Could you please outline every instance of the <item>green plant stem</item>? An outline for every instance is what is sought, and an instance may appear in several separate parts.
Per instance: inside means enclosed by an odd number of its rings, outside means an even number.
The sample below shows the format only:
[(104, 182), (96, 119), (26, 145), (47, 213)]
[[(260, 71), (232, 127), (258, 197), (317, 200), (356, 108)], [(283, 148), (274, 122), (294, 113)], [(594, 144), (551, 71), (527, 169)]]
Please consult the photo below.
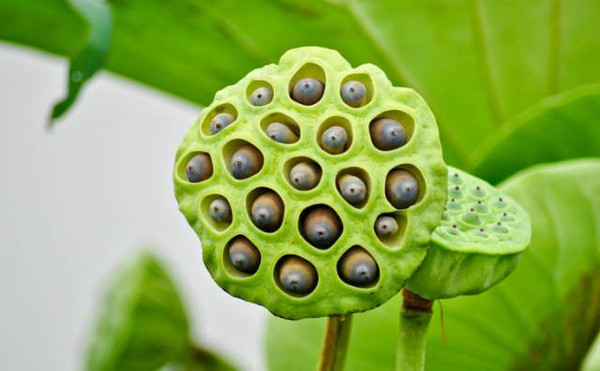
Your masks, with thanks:
[(352, 315), (345, 316), (332, 316), (328, 317), (327, 326), (321, 350), (321, 355), (318, 368), (319, 371), (342, 371), (344, 368), (344, 364), (350, 335), (352, 320)]
[(403, 303), (400, 316), (400, 332), (397, 351), (397, 371), (424, 371), (425, 359), (426, 335), (429, 323), (431, 319), (433, 301), (422, 298), (405, 288), (402, 293), (403, 297)]

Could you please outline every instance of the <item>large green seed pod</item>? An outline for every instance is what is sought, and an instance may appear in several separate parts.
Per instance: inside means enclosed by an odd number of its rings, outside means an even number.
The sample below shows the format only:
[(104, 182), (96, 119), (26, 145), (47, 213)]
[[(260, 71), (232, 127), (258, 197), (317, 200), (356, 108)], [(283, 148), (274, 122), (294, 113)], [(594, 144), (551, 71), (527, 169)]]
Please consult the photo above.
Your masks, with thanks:
[(448, 168), (448, 196), (447, 205), (440, 225), (434, 232), (429, 250), (423, 263), (407, 283), (407, 288), (422, 297), (430, 300), (449, 298), (461, 295), (477, 294), (488, 289), (502, 280), (510, 274), (520, 259), (521, 254), (530, 243), (531, 231), (530, 219), (526, 211), (508, 196), (481, 179), (454, 168)]
[[(278, 316), (294, 319), (345, 314), (367, 310), (383, 303), (399, 291), (424, 258), (433, 231), (440, 221), (446, 196), (446, 167), (443, 161), (435, 119), (423, 99), (411, 89), (392, 86), (382, 71), (373, 65), (368, 64), (353, 68), (335, 51), (314, 47), (306, 47), (287, 51), (279, 62), (253, 71), (237, 83), (218, 92), (213, 103), (206, 108), (187, 134), (177, 154), (174, 174), (176, 195), (182, 212), (201, 239), (205, 264), (218, 284), (233, 295), (262, 305)], [(417, 180), (419, 192), (414, 203), (402, 208), (395, 207), (386, 195), (386, 178), (397, 169), (408, 171)], [(402, 124), (406, 134), (406, 143), (398, 148), (382, 151), (375, 146), (370, 136), (371, 123), (382, 118), (390, 118)], [(283, 218), (272, 229), (260, 229), (253, 220), (252, 207), (262, 195), (274, 193), (281, 198)], [(238, 236), (247, 239), (260, 255), (256, 272), (250, 273), (237, 270), (228, 255), (228, 248)], [(336, 181), (347, 174), (361, 179), (366, 187), (366, 195), (362, 202), (351, 203), (344, 198)], [(212, 162), (214, 171), (196, 184), (186, 177), (186, 166), (197, 154), (205, 154)], [(340, 92), (347, 81), (358, 81), (366, 87), (366, 95), (358, 104), (345, 102)], [(314, 164), (314, 180), (308, 187), (296, 186), (290, 174), (301, 163)], [(232, 219), (221, 223), (210, 217), (209, 207), (216, 198), (224, 198), (231, 207)], [(254, 148), (239, 167), (254, 166), (247, 177), (233, 176), (232, 157), (243, 148)], [(392, 235), (379, 238), (374, 228), (378, 217), (384, 215), (394, 218), (399, 226)], [(332, 151), (329, 135), (323, 143), (323, 134), (331, 127), (342, 127), (346, 134), (343, 148)], [(211, 123), (216, 115), (229, 113), (235, 121), (213, 134)], [(341, 267), (355, 266), (358, 274), (368, 275), (363, 281), (340, 276)], [(294, 140), (276, 141), (271, 138), (276, 127), (283, 130)], [(372, 261), (359, 262), (356, 254), (346, 254), (352, 249), (362, 249)], [(262, 87), (273, 93), (270, 99), (258, 102), (257, 91)], [(323, 237), (323, 243), (311, 243), (305, 238), (312, 234)], [(344, 263), (347, 256), (358, 260)], [(275, 122), (286, 126), (271, 126)]]

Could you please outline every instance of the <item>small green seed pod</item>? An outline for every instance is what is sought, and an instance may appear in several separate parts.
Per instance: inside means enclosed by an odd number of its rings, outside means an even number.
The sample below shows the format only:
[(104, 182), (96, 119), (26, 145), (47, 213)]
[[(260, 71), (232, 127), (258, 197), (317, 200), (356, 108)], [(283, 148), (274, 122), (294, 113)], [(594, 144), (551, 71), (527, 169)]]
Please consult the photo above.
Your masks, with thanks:
[(352, 80), (343, 84), (341, 88), (340, 94), (344, 102), (350, 106), (356, 108), (363, 106), (367, 100), (367, 90), (364, 84), (359, 81)]
[(286, 125), (278, 122), (273, 122), (267, 126), (266, 131), (267, 136), (273, 140), (282, 143), (290, 144), (298, 141), (299, 137)]
[(226, 199), (220, 197), (213, 200), (209, 206), (209, 214), (212, 219), (217, 222), (226, 223), (230, 223), (232, 219), (231, 207)]
[(379, 274), (379, 269), (377, 264), (371, 255), (367, 251), (362, 248), (354, 247), (343, 255), (338, 265), (338, 272), (340, 276), (345, 282), (354, 286), (362, 287), (372, 285), (377, 281)]
[(210, 125), (210, 131), (212, 134), (216, 134), (235, 121), (235, 117), (232, 115), (228, 113), (219, 113), (221, 114), (218, 114), (211, 120)]
[(263, 106), (268, 104), (272, 101), (273, 97), (273, 93), (270, 88), (266, 87), (259, 87), (252, 92), (250, 99), (250, 103), (254, 106)]
[(213, 173), (213, 167), (212, 162), (209, 155), (203, 153), (196, 155), (190, 159), (186, 167), (186, 175), (189, 182), (194, 183), (200, 182), (207, 179), (211, 177)]
[(341, 153), (345, 151), (348, 139), (348, 135), (346, 131), (343, 127), (339, 126), (332, 126), (323, 132), (321, 139), (321, 147), (326, 151), (332, 154), (337, 154)]
[(286, 256), (279, 264), (279, 271), (278, 278), (280, 286), (288, 293), (294, 295), (303, 296), (308, 294), (313, 291), (317, 284), (318, 280), (318, 276), (316, 270), (313, 265), (306, 260), (296, 256)]
[(269, 192), (259, 196), (253, 203), (251, 212), (252, 214), (252, 219), (256, 226), (262, 230), (268, 232), (272, 232), (278, 229), (281, 225), (283, 219), (284, 207), (282, 200), (275, 192)]
[(289, 177), (290, 181), (295, 188), (301, 190), (309, 190), (315, 187), (319, 183), (320, 179), (320, 172), (318, 168), (314, 163), (307, 161), (303, 161), (293, 166), (290, 172)]
[(230, 263), (237, 271), (247, 274), (253, 274), (257, 271), (260, 264), (261, 258), (260, 252), (258, 250), (249, 240), (244, 237), (239, 236), (232, 240), (227, 250)]
[(303, 235), (310, 244), (320, 249), (325, 249), (331, 247), (341, 234), (342, 230), (342, 226), (339, 218), (332, 209), (325, 207), (315, 207), (307, 213), (304, 223), (302, 227)]
[(237, 179), (245, 179), (257, 173), (262, 168), (263, 162), (263, 156), (254, 146), (247, 144), (242, 146), (237, 150), (236, 150), (231, 158), (231, 163), (230, 163), (232, 175)]
[[(477, 192), (466, 192), (462, 200), (450, 199), (446, 211), (448, 217), (443, 219), (434, 232), (431, 244), (424, 261), (407, 283), (407, 288), (422, 297), (430, 300), (450, 298), (460, 295), (477, 294), (488, 289), (508, 276), (516, 266), (524, 249), (530, 244), (531, 228), (528, 213), (512, 199), (484, 181), (457, 169), (449, 168), (449, 189), (455, 188), (453, 178), (460, 179), (464, 189), (480, 188)], [(500, 198), (506, 211), (499, 214), (488, 214), (480, 215), (474, 205), (486, 206), (497, 202)], [(462, 203), (462, 208), (450, 207), (450, 203)], [(512, 221), (506, 222), (501, 220), (510, 216)]]
[(390, 118), (377, 118), (370, 126), (370, 131), (371, 139), (376, 148), (386, 151), (399, 148), (406, 144), (406, 132), (402, 124), (397, 121)]
[(343, 198), (351, 204), (354, 205), (358, 205), (364, 202), (367, 196), (367, 188), (365, 184), (359, 177), (350, 174), (346, 174), (339, 177), (338, 182), (338, 187)]
[(293, 100), (304, 105), (312, 105), (318, 102), (322, 98), (324, 91), (325, 86), (323, 82), (313, 78), (303, 78), (296, 83), (293, 88), (291, 92), (291, 96)]
[(375, 224), (375, 228), (376, 234), (380, 237), (388, 237), (395, 234), (398, 231), (399, 227), (396, 219), (390, 216), (383, 215), (378, 217)]
[(415, 204), (419, 196), (419, 185), (415, 177), (409, 172), (405, 170), (393, 170), (388, 176), (386, 180), (386, 195), (391, 204), (398, 209), (405, 209)]

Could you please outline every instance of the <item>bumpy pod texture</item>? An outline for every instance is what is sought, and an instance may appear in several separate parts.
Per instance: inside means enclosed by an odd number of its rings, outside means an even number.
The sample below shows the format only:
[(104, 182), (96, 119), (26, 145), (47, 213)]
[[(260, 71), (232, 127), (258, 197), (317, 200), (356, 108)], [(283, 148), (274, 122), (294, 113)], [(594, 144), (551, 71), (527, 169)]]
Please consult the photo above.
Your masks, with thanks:
[[(344, 314), (367, 310), (383, 303), (399, 291), (424, 258), (433, 231), (439, 224), (444, 205), (447, 178), (435, 119), (423, 99), (411, 89), (393, 87), (383, 72), (374, 65), (367, 64), (354, 68), (335, 51), (313, 47), (292, 49), (283, 55), (278, 65), (272, 64), (253, 71), (237, 83), (218, 92), (212, 104), (205, 109), (189, 131), (177, 153), (174, 175), (176, 196), (181, 210), (202, 241), (204, 262), (217, 283), (234, 296), (263, 305), (277, 316), (293, 319)], [(367, 285), (353, 285), (343, 281), (338, 268), (345, 253), (354, 248), (364, 249), (376, 262), (378, 272), (367, 272), (376, 280)], [(386, 197), (386, 177), (395, 169), (406, 169), (418, 180), (420, 192), (416, 203), (404, 209), (395, 208)], [(330, 246), (315, 246), (304, 238), (303, 229), (307, 216), (327, 214), (326, 208), (333, 210), (339, 219), (339, 235)], [(406, 131), (407, 142), (399, 148), (383, 151), (374, 146), (369, 133), (371, 123), (382, 116), (401, 122)], [(281, 224), (271, 231), (261, 230), (252, 219), (252, 206), (258, 197), (273, 192), (281, 198), (284, 210)], [(254, 274), (244, 274), (233, 267), (227, 253), (230, 242), (238, 236), (248, 239), (260, 252), (260, 264)], [(231, 172), (233, 154), (248, 143), (261, 152), (263, 162), (258, 172), (244, 179), (236, 179)], [(340, 193), (337, 180), (346, 173), (359, 177), (368, 187), (364, 203), (350, 204)], [(302, 162), (316, 164), (320, 173), (315, 188), (301, 189), (294, 187), (289, 175), (294, 166)], [(316, 103), (302, 104), (292, 96), (296, 82), (307, 78), (316, 79), (324, 84), (323, 94)], [(191, 158), (203, 152), (211, 157), (214, 171), (208, 179), (194, 183), (186, 179), (186, 168)], [(347, 134), (347, 143), (341, 153), (332, 154), (323, 148), (322, 135), (331, 126), (342, 126)], [(367, 87), (367, 96), (362, 106), (352, 107), (341, 98), (340, 89), (348, 81), (360, 81)], [(210, 218), (208, 207), (217, 196), (226, 199), (231, 206), (232, 218), (231, 223), (221, 223)], [(274, 122), (283, 123), (295, 133), (297, 140), (284, 144), (266, 135), (266, 128)], [(392, 236), (378, 237), (375, 231), (376, 219), (383, 214), (395, 218), (400, 226)], [(235, 115), (235, 121), (215, 134), (210, 132), (211, 120), (223, 111)], [(272, 101), (263, 105), (252, 104), (252, 93), (264, 86), (272, 91)], [(285, 262), (301, 261), (290, 256), (310, 263), (297, 265), (300, 271), (286, 276)], [(338, 221), (325, 216), (335, 230)]]
[(519, 204), (501, 191), (480, 179), (454, 168), (448, 167), (448, 199), (440, 226), (434, 231), (431, 246), (423, 263), (407, 284), (408, 288), (422, 297), (432, 300), (479, 293), (488, 289), (508, 276), (516, 266), (522, 253), (529, 244), (531, 236), (531, 226), (528, 214)]

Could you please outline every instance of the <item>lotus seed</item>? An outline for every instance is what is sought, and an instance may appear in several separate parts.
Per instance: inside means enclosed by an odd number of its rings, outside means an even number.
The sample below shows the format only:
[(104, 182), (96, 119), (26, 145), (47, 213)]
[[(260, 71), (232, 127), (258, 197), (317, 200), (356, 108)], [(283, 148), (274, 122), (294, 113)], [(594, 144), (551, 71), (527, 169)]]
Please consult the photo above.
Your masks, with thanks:
[(323, 132), (321, 139), (321, 144), (323, 149), (328, 152), (332, 154), (338, 154), (343, 152), (346, 148), (348, 137), (346, 130), (340, 126), (332, 126)]
[(293, 100), (304, 105), (312, 105), (318, 102), (322, 98), (324, 91), (325, 86), (323, 82), (320, 81), (313, 78), (303, 78), (296, 83), (292, 89), (291, 96)]
[(195, 183), (200, 182), (209, 178), (213, 173), (213, 167), (212, 162), (208, 154), (203, 153), (193, 156), (189, 161), (186, 167), (186, 175), (189, 182)]
[(341, 259), (339, 269), (340, 274), (343, 280), (348, 283), (355, 286), (368, 286), (376, 282), (379, 274), (378, 265), (370, 254), (361, 248), (354, 248), (345, 254)]
[(270, 88), (266, 87), (259, 87), (252, 92), (250, 99), (250, 101), (253, 106), (262, 106), (266, 105), (272, 101), (273, 95), (273, 94)]
[(370, 125), (370, 133), (373, 144), (379, 149), (386, 151), (399, 148), (406, 143), (406, 133), (404, 128), (398, 121), (388, 118), (378, 118)]
[(308, 161), (304, 161), (299, 163), (292, 167), (290, 171), (289, 178), (292, 184), (296, 189), (303, 190), (309, 190), (313, 188), (317, 185), (320, 180), (320, 172), (318, 167), (313, 163)]
[(259, 266), (261, 258), (260, 253), (258, 250), (250, 241), (243, 237), (236, 237), (231, 243), (228, 249), (229, 260), (232, 266), (239, 271), (248, 274), (252, 274), (256, 272)]
[(415, 177), (409, 172), (405, 170), (393, 170), (388, 176), (386, 182), (386, 195), (390, 203), (395, 207), (399, 209), (404, 209), (416, 203), (419, 196), (419, 185)]
[(375, 229), (376, 233), (379, 237), (388, 237), (395, 234), (398, 230), (399, 226), (395, 218), (390, 216), (384, 216), (379, 216), (376, 221), (375, 225)]
[(226, 223), (230, 223), (232, 218), (231, 208), (228, 202), (223, 198), (218, 198), (214, 199), (211, 203), (209, 207), (209, 214), (212, 219), (217, 222)]
[(287, 125), (277, 122), (273, 122), (267, 126), (266, 131), (267, 136), (273, 140), (278, 142), (287, 144), (296, 142), (299, 138), (298, 135), (293, 132)]
[(316, 286), (318, 278), (317, 273), (313, 265), (304, 259), (294, 256), (288, 256), (280, 263), (278, 279), (281, 286), (288, 293), (296, 295), (305, 295), (313, 291)]
[(341, 91), (341, 96), (344, 102), (350, 106), (355, 108), (363, 106), (366, 102), (367, 98), (367, 90), (365, 86), (362, 82), (353, 80), (347, 82), (342, 86)]
[(262, 231), (272, 232), (279, 228), (282, 222), (284, 207), (282, 200), (275, 192), (269, 192), (259, 196), (253, 203), (251, 212), (253, 221)]
[(365, 184), (359, 177), (350, 174), (346, 174), (341, 176), (338, 180), (338, 186), (341, 193), (344, 199), (353, 205), (358, 205), (365, 201), (367, 194), (367, 188)]
[(263, 162), (263, 156), (253, 145), (245, 144), (235, 151), (230, 161), (232, 175), (237, 179), (245, 179), (257, 173), (262, 168)]
[(321, 249), (329, 248), (337, 240), (341, 234), (342, 228), (339, 218), (332, 209), (320, 206), (312, 209), (307, 214), (302, 227), (303, 234), (307, 241), (314, 246)]
[(481, 224), (481, 220), (478, 215), (474, 213), (474, 209), (470, 209), (472, 210), (468, 212), (463, 215), (462, 220), (467, 223), (473, 225), (479, 225)]
[(509, 232), (508, 228), (501, 223), (502, 222), (498, 222), (497, 224), (492, 227), (492, 230), (497, 233), (501, 233), (504, 234)]
[(210, 131), (212, 134), (216, 134), (232, 123), (235, 119), (235, 118), (232, 114), (226, 113), (222, 113), (218, 114), (211, 120), (210, 125)]

